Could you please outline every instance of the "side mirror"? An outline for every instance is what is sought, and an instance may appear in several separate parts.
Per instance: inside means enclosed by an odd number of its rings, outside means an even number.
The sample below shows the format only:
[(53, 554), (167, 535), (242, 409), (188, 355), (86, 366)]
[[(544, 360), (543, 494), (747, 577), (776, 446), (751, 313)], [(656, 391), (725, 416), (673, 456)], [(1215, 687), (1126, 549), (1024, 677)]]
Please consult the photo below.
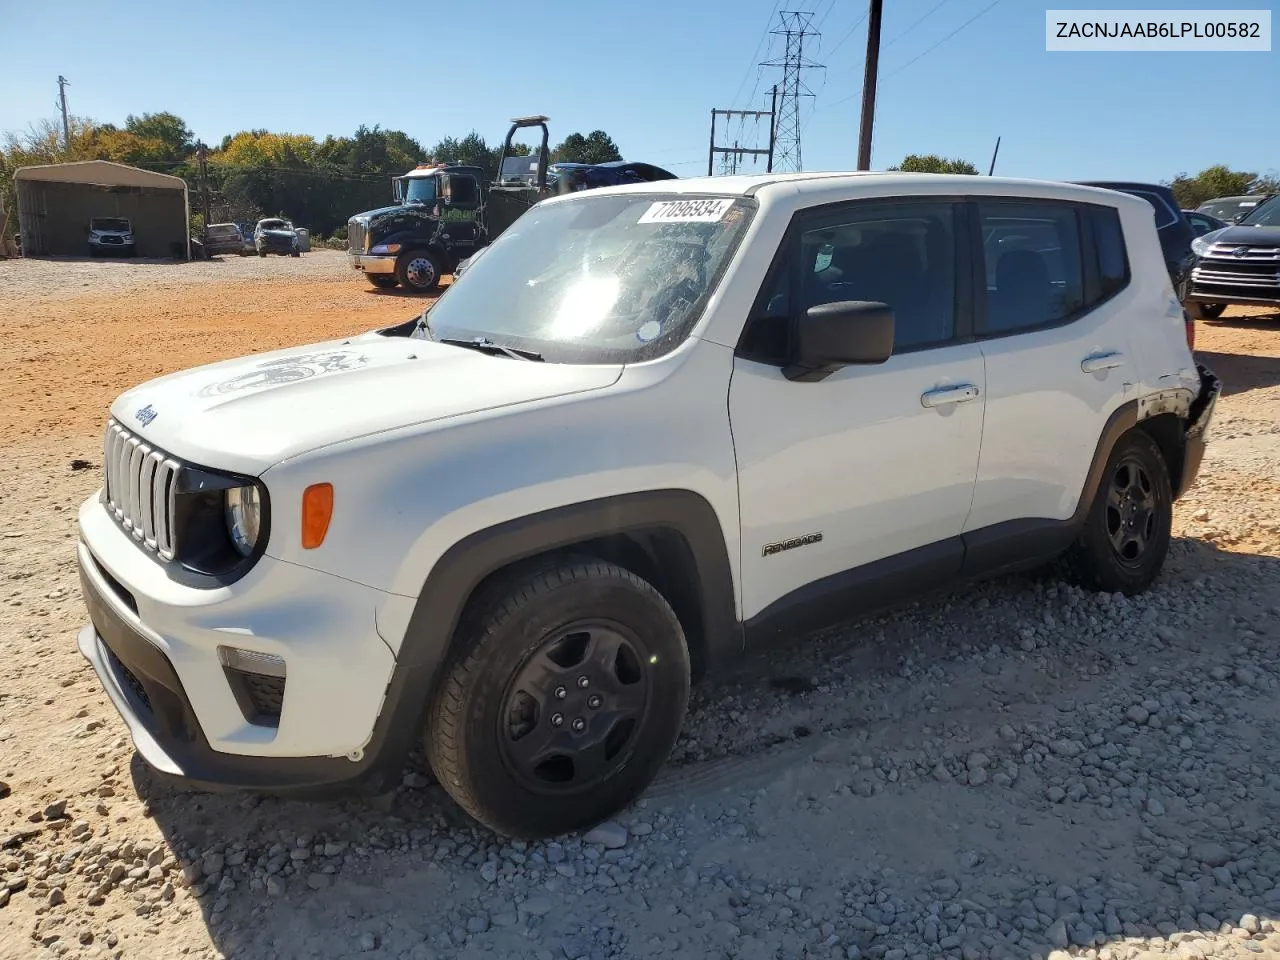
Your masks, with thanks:
[(892, 354), (894, 335), (894, 312), (888, 304), (871, 301), (842, 301), (817, 305), (808, 309), (797, 330), (792, 360), (782, 371), (789, 380), (806, 382), (819, 381), (843, 366), (884, 363)]

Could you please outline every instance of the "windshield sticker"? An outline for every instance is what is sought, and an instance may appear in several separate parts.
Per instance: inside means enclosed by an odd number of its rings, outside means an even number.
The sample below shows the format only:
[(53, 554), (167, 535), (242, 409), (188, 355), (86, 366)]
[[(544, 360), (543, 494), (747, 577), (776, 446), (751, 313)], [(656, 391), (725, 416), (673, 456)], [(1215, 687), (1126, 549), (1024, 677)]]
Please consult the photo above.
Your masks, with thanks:
[(722, 220), (735, 201), (731, 198), (699, 199), (657, 202), (652, 204), (640, 218), (637, 223), (717, 222)]
[(662, 331), (662, 327), (661, 323), (655, 320), (650, 320), (641, 325), (636, 333), (637, 338), (640, 342), (645, 343), (651, 342), (659, 336)]

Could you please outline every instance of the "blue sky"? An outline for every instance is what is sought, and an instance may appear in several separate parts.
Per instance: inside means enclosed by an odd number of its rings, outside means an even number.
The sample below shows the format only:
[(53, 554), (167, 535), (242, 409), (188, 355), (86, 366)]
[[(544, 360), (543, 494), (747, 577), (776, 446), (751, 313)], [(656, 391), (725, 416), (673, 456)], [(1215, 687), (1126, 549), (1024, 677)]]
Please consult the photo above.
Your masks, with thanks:
[[(772, 0), (646, 0), (642, 3), (537, 3), (490, 0), (483, 4), (395, 4), (218, 0), (200, 7), (199, 21), (167, 3), (62, 1), (55, 9), (17, 0), (0, 0), (0, 35), (9, 39), (0, 108), (0, 130), (21, 130), (35, 118), (55, 116), (56, 75), (66, 75), (71, 112), (119, 124), (129, 112), (171, 110), (208, 142), (250, 127), (309, 134), (350, 134), (360, 123), (403, 129), (425, 144), (474, 129), (494, 144), (504, 135), (509, 116), (545, 112), (555, 141), (570, 132), (604, 128), (630, 158), (666, 165), (683, 177), (705, 172), (711, 107), (760, 107), (776, 73), (751, 65), (781, 53), (780, 39), (765, 36), (779, 6)], [(873, 168), (884, 168), (912, 151), (963, 157), (986, 169), (997, 134), (1003, 137), (996, 173), (1028, 177), (1164, 179), (1218, 162), (1260, 173), (1280, 169), (1280, 53), (1049, 53), (1044, 50), (1044, 10), (1071, 4), (998, 0), (886, 0)], [(805, 78), (818, 96), (804, 105), (803, 157), (806, 170), (855, 168), (865, 34), (866, 0), (784, 0), (782, 8), (811, 10), (823, 36), (805, 52), (828, 67)], [(199, 62), (231, 64), (237, 76), (216, 78), (221, 65), (200, 78)], [(1263, 4), (1198, 0), (1195, 9), (1259, 7)], [(1153, 5), (1131, 1), (1113, 7), (1139, 10)]]

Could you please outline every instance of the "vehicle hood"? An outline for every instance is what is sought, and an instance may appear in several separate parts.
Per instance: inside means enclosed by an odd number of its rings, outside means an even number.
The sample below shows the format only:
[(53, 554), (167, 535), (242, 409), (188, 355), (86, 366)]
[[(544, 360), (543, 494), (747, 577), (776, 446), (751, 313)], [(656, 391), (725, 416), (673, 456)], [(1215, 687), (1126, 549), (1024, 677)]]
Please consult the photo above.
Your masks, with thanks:
[(261, 235), (264, 239), (291, 242), (296, 235), (294, 231), (274, 229), (265, 229), (261, 231)]
[(1208, 243), (1215, 243), (1263, 246), (1275, 245), (1280, 246), (1280, 226), (1265, 226), (1234, 225), (1205, 234), (1202, 239)]
[(382, 431), (603, 388), (617, 381), (623, 366), (559, 364), (517, 360), (424, 340), (369, 334), (270, 352), (202, 366), (161, 377), (125, 392), (112, 404), (111, 414), (129, 430), (175, 456), (206, 467), (255, 476), (283, 460), (326, 445)]
[(100, 236), (112, 236), (121, 237), (129, 235), (132, 231), (130, 230), (92, 228), (91, 233)]
[(362, 212), (351, 217), (350, 220), (364, 219), (371, 220), (380, 216), (391, 214), (403, 211), (409, 206), (421, 208), (423, 204), (414, 204), (412, 205), (393, 205)]

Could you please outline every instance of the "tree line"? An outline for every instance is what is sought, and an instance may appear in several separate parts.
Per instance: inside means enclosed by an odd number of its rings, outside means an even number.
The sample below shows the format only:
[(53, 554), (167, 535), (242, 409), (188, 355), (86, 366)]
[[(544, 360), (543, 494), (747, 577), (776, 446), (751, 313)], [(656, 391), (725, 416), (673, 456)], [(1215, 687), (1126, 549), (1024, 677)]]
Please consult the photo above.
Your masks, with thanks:
[[(1162, 183), (1170, 187), (1182, 209), (1192, 210), (1208, 200), (1220, 197), (1280, 193), (1280, 175), (1273, 173), (1264, 175), (1254, 172), (1235, 171), (1224, 165), (1212, 165), (1193, 176), (1181, 173)], [(910, 154), (900, 164), (887, 168), (892, 171), (976, 175), (980, 172), (972, 163), (962, 159), (947, 159), (934, 154), (922, 155)]]
[[(265, 216), (283, 216), (321, 236), (345, 233), (346, 220), (355, 213), (392, 203), (391, 178), (405, 173), (419, 163), (453, 161), (481, 166), (490, 180), (496, 177), (502, 144), (491, 145), (474, 130), (460, 138), (447, 135), (428, 147), (402, 131), (361, 126), (350, 136), (315, 137), (256, 129), (238, 132), (205, 149), (205, 163), (211, 222), (249, 222)], [(69, 119), (69, 138), (64, 138), (61, 123), (44, 119), (21, 133), (7, 133), (0, 140), (0, 191), (9, 210), (16, 210), (13, 171), (24, 165), (102, 159), (182, 177), (189, 184), (194, 228), (200, 230), (200, 149), (185, 121), (171, 112), (128, 115), (122, 127), (77, 116)], [(551, 161), (594, 163), (623, 159), (614, 140), (601, 129), (585, 134), (573, 132), (551, 150)], [(529, 154), (531, 147), (516, 143), (514, 153)]]
[[(352, 214), (392, 203), (391, 179), (426, 161), (453, 161), (481, 166), (490, 180), (496, 177), (501, 144), (491, 145), (474, 130), (462, 137), (446, 136), (429, 147), (402, 131), (361, 126), (350, 136), (315, 137), (256, 129), (238, 132), (207, 148), (205, 164), (212, 222), (245, 222), (280, 215), (310, 229), (318, 238), (345, 233), (345, 223)], [(39, 121), (23, 132), (0, 136), (0, 193), (10, 211), (16, 210), (13, 174), (19, 166), (99, 158), (175, 175), (188, 181), (193, 213), (200, 211), (198, 145), (184, 120), (171, 112), (128, 115), (122, 127), (77, 116), (69, 119), (69, 138), (64, 138), (61, 123), (50, 119)], [(1193, 176), (1181, 172), (1167, 182), (1183, 207), (1190, 210), (1212, 197), (1280, 192), (1280, 176), (1232, 170), (1224, 165), (1214, 165)], [(551, 151), (551, 161), (594, 163), (623, 159), (615, 141), (601, 129), (586, 133), (571, 133)], [(964, 159), (913, 153), (888, 170), (979, 175), (978, 167)], [(515, 153), (529, 154), (529, 146), (516, 144)], [(197, 215), (192, 225), (199, 231), (203, 219)]]

